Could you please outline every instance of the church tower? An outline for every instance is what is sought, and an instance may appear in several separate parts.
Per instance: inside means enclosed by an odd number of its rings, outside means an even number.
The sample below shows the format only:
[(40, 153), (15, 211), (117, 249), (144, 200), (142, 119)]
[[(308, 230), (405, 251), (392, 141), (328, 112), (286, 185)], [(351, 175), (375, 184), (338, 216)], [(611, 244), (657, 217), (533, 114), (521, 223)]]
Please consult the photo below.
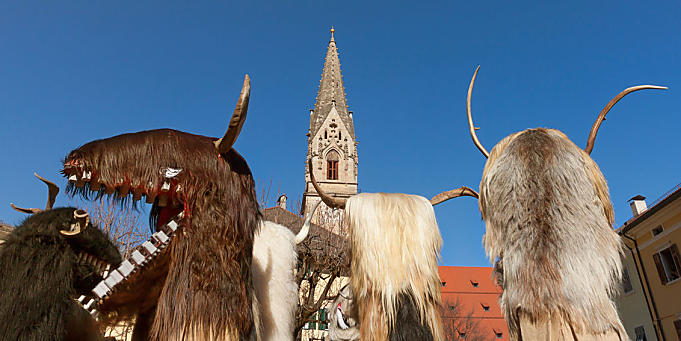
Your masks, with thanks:
[[(338, 53), (334, 37), (334, 29), (332, 28), (316, 102), (314, 109), (310, 111), (310, 127), (307, 135), (308, 139), (308, 148), (307, 157), (312, 159), (313, 169), (309, 169), (306, 161), (305, 181), (306, 181), (301, 208), (304, 214), (308, 213), (320, 199), (311, 182), (309, 171), (314, 172), (315, 178), (322, 189), (329, 195), (339, 198), (347, 198), (358, 193), (357, 174), (358, 159), (353, 119), (353, 112), (348, 109), (342, 78)], [(343, 225), (343, 212), (339, 210), (334, 211), (322, 203), (316, 212), (312, 222), (338, 233)]]

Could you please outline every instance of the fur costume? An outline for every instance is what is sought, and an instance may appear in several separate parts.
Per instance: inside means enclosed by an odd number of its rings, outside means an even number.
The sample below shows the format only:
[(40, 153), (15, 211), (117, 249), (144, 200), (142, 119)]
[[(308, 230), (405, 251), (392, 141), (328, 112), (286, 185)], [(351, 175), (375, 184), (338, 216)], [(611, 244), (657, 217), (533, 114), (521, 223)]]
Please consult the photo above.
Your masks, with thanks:
[(437, 261), (442, 242), (432, 206), (428, 200), (420, 196), (395, 193), (362, 193), (348, 198), (345, 210), (345, 220), (348, 225), (352, 249), (351, 268), (351, 280), (353, 293), (359, 303), (358, 311), (361, 339), (401, 341), (414, 340), (444, 340), (439, 310), (441, 298)]
[(614, 216), (606, 182), (598, 166), (590, 157), (598, 127), (611, 107), (620, 99), (630, 92), (643, 89), (661, 89), (655, 86), (643, 86), (628, 88), (613, 99), (601, 113), (592, 130), (585, 150), (580, 149), (561, 132), (554, 129), (528, 129), (504, 138), (488, 154), (477, 139), (471, 118), (470, 99), (477, 69), (469, 86), (468, 101), (469, 128), (475, 144), (488, 158), (480, 185), (479, 205), (486, 227), (483, 243), (490, 259), (496, 261), (495, 271), (503, 288), (500, 303), (508, 323), (511, 340), (619, 340), (627, 338), (612, 298), (619, 288), (622, 270), (621, 260), (622, 246), (621, 240), (612, 227)]
[(262, 341), (277, 340), (293, 340), (293, 334), (295, 313), (298, 301), (298, 287), (294, 278), (294, 270), (297, 264), (297, 257), (295, 236), (287, 227), (268, 221), (263, 221), (260, 227), (260, 231), (256, 235), (253, 248), (253, 262), (252, 267), (255, 292), (258, 299), (261, 324), (260, 336)]
[(298, 302), (298, 286), (293, 275), (297, 264), (297, 252), (296, 247), (308, 237), (312, 215), (321, 202), (317, 202), (305, 220), (298, 234), (294, 235), (287, 227), (268, 221), (263, 221), (254, 241), (252, 271), (257, 302), (254, 306), (254, 312), (257, 312), (259, 321), (259, 336), (261, 341), (278, 341), (293, 340), (295, 314)]
[[(56, 340), (103, 340), (94, 320), (75, 300), (80, 295), (87, 294), (102, 279), (101, 275), (107, 265), (116, 266), (122, 261), (117, 249), (103, 232), (74, 215), (74, 212), (85, 213), (74, 208), (59, 208), (38, 213), (29, 217), (13, 230), (0, 249), (0, 322), (0, 339), (5, 340), (49, 341)], [(72, 227), (79, 223), (80, 233), (74, 231)]]
[(165, 253), (131, 283), (126, 283), (121, 290), (115, 291), (100, 307), (100, 312), (116, 318), (137, 317), (133, 340), (239, 340), (254, 339), (256, 334), (252, 309), (253, 291), (251, 264), (253, 241), (260, 219), (252, 174), (246, 162), (232, 147), (244, 123), (249, 100), (250, 82), (247, 75), (240, 97), (226, 133), (219, 139), (168, 129), (153, 130), (121, 135), (88, 143), (70, 152), (64, 162), (64, 174), (69, 180), (69, 192), (84, 195), (117, 195), (120, 200), (140, 200), (145, 195), (147, 203), (153, 203), (150, 220), (153, 226), (160, 226), (179, 213), (184, 212), (182, 231), (173, 240)]
[[(351, 263), (351, 283), (353, 294), (357, 301), (361, 340), (371, 341), (444, 340), (440, 312), (441, 296), (437, 260), (442, 243), (432, 205), (463, 195), (478, 195), (465, 187), (440, 194), (429, 201), (420, 196), (397, 193), (361, 193), (344, 200), (331, 197), (322, 190), (317, 183), (312, 171), (309, 178), (321, 199), (328, 207), (345, 209), (345, 221), (348, 227), (352, 252)], [(313, 170), (312, 160), (308, 158), (308, 168)]]

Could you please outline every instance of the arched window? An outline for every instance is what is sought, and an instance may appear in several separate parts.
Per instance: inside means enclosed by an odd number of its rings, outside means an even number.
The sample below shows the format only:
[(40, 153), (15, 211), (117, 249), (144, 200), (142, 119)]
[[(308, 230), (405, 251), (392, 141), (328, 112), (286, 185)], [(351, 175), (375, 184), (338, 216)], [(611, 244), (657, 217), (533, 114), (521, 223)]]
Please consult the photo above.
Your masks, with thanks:
[(330, 180), (338, 180), (338, 170), (339, 154), (335, 151), (333, 150), (328, 153), (326, 158), (327, 160), (327, 179)]

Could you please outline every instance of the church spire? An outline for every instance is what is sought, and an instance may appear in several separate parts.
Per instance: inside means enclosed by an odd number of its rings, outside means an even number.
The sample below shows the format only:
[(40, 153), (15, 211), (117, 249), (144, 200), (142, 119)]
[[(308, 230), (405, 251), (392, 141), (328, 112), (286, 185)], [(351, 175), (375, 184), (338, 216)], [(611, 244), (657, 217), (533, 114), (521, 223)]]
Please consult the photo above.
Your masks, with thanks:
[(307, 159), (312, 160), (310, 169), (306, 160), (305, 177), (306, 184), (300, 213), (313, 212), (313, 222), (335, 233), (343, 226), (343, 216), (342, 211), (336, 211), (322, 204), (317, 211), (312, 210), (320, 198), (311, 182), (310, 173), (314, 173), (320, 187), (327, 193), (334, 197), (341, 198), (347, 198), (358, 193), (357, 175), (358, 165), (357, 145), (352, 114), (348, 110), (334, 34), (335, 30), (331, 27), (331, 35), (327, 50), (321, 79), (314, 109), (310, 113), (310, 129), (308, 135), (308, 146)]
[(353, 140), (355, 136), (353, 121), (349, 114), (343, 83), (339, 57), (334, 36), (335, 29), (331, 27), (331, 38), (328, 46), (318, 93), (315, 106), (311, 120), (311, 128), (310, 133), (314, 136), (325, 120), (334, 105), (339, 114), (343, 124), (347, 127)]

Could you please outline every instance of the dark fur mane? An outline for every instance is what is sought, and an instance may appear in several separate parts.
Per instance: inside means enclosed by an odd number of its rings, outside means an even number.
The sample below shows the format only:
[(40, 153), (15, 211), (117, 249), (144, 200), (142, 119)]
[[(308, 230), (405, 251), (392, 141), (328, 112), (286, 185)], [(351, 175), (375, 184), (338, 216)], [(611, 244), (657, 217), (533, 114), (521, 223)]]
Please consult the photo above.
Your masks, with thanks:
[[(250, 267), (252, 254), (253, 236), (260, 218), (255, 193), (255, 185), (249, 168), (244, 159), (233, 149), (224, 154), (219, 154), (213, 142), (217, 139), (168, 129), (161, 129), (121, 135), (88, 143), (70, 153), (65, 160), (64, 174), (68, 177), (77, 176), (78, 181), (71, 182), (66, 191), (72, 194), (99, 195), (118, 193), (123, 200), (139, 200), (141, 196), (147, 196), (147, 202), (153, 203), (151, 221), (161, 223), (164, 210), (184, 211), (187, 223), (170, 246), (170, 259), (165, 268), (152, 270), (159, 277), (153, 281), (140, 279), (139, 286), (129, 288), (146, 294), (150, 289), (147, 285), (162, 285), (151, 333), (153, 339), (165, 340), (203, 334), (209, 335), (209, 329), (218, 337), (228, 337), (227, 333), (236, 333), (242, 337), (251, 334), (253, 325), (251, 306), (252, 281)], [(167, 180), (162, 171), (167, 168), (182, 169), (180, 173)], [(112, 297), (109, 306), (113, 311), (119, 308), (115, 306), (116, 297)], [(163, 181), (170, 181), (170, 190), (162, 190)], [(81, 179), (83, 172), (91, 172), (91, 179)], [(133, 303), (129, 297), (124, 304)]]
[(84, 252), (116, 266), (121, 260), (117, 250), (105, 235), (95, 226), (90, 226), (80, 234), (72, 237), (66, 237), (60, 234), (58, 230), (67, 230), (73, 221), (73, 208), (59, 208), (34, 215), (28, 218), (10, 234), (0, 250), (0, 322), (0, 334), (3, 340), (99, 340), (100, 336), (93, 319), (73, 300), (82, 294), (87, 294), (101, 278), (96, 275), (89, 266), (78, 262), (79, 252)]

